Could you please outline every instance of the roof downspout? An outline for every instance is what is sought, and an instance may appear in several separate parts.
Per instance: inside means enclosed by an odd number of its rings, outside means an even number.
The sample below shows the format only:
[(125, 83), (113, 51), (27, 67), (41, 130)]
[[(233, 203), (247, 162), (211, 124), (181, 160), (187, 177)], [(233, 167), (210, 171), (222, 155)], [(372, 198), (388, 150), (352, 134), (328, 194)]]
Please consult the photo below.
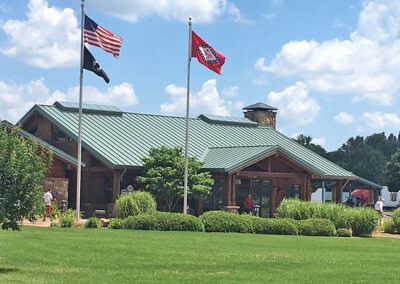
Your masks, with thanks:
[(344, 185), (340, 188), (340, 195), (342, 198), (342, 194), (343, 190), (347, 185), (350, 180), (351, 179), (347, 179), (347, 180)]

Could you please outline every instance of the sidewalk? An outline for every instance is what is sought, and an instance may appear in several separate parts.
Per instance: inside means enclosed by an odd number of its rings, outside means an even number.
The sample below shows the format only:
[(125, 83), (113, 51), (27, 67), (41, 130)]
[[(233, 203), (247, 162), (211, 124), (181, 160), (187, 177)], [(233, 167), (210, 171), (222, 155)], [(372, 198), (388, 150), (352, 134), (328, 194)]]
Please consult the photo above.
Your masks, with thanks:
[(21, 225), (43, 227), (50, 227), (51, 222), (49, 218), (46, 218), (46, 221), (42, 221), (41, 219), (34, 222), (32, 222), (28, 220), (24, 219), (21, 223)]

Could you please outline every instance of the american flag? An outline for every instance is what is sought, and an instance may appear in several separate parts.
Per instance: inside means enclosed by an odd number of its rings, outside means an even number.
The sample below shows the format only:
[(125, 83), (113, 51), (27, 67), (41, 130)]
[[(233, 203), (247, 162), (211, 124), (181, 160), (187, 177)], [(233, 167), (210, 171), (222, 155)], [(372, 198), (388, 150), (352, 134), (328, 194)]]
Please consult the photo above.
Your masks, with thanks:
[(112, 33), (100, 26), (92, 20), (85, 14), (84, 31), (84, 42), (95, 46), (99, 47), (105, 51), (113, 54), (117, 58), (118, 58), (120, 51), (122, 43), (122, 39), (120, 36), (112, 34)]

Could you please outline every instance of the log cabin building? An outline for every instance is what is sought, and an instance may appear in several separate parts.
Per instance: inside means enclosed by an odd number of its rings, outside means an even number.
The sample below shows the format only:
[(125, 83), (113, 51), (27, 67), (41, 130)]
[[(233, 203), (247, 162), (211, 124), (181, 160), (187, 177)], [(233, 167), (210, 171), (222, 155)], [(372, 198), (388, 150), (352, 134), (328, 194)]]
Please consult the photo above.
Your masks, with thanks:
[[(276, 130), (276, 109), (263, 103), (258, 103), (244, 108), (244, 118), (204, 115), (189, 119), (189, 156), (194, 156), (204, 162), (203, 169), (210, 172), (214, 180), (212, 192), (206, 200), (189, 200), (190, 212), (197, 215), (209, 210), (224, 210), (242, 212), (244, 198), (251, 192), (257, 215), (264, 217), (270, 217), (274, 215), (279, 204), (283, 198), (298, 198), (304, 200), (311, 200), (311, 193), (316, 184), (326, 183), (331, 185), (332, 201), (341, 202), (343, 191), (349, 190), (352, 184), (364, 180), (313, 152)], [(142, 172), (142, 158), (147, 156), (150, 148), (163, 146), (172, 147), (179, 146), (184, 147), (185, 141), (186, 119), (182, 117), (167, 116), (124, 112), (116, 107), (84, 104), (82, 119), (82, 161), (81, 208), (88, 217), (96, 210), (103, 210), (112, 217), (113, 205), (118, 196), (128, 190), (140, 190), (134, 179)], [(78, 103), (56, 102), (52, 105), (35, 105), (25, 114), (19, 122), (23, 130), (57, 149), (58, 156), (77, 157), (78, 119)], [(72, 160), (58, 159), (48, 177), (54, 177), (67, 180), (68, 208), (74, 208), (76, 201), (76, 161)], [(364, 182), (371, 191), (376, 190), (373, 183)], [(369, 196), (377, 196), (375, 192)]]

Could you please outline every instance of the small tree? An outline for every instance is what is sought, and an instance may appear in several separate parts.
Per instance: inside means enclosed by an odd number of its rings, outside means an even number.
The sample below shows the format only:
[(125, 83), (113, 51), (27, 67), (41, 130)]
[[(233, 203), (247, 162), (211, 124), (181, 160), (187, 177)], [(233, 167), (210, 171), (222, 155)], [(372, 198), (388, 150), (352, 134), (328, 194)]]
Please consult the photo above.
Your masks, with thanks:
[(34, 209), (38, 199), (43, 193), (40, 186), (41, 181), (51, 164), (52, 153), (44, 149), (33, 140), (24, 140), (18, 133), (18, 128), (10, 128), (4, 127), (0, 129), (0, 223), (2, 223), (2, 230), (7, 229), (20, 230), (18, 222), (29, 216)]
[[(184, 192), (184, 157), (182, 147), (169, 148), (164, 145), (159, 148), (151, 148), (149, 151), (149, 156), (142, 159), (144, 163), (144, 174), (137, 177), (138, 183), (143, 185), (145, 190), (149, 191), (157, 198), (166, 202), (169, 211), (172, 212), (178, 203), (182, 199)], [(203, 163), (193, 156), (188, 159), (188, 183), (187, 194), (188, 198), (202, 199), (208, 196), (211, 190), (213, 183), (210, 172), (200, 171)]]

